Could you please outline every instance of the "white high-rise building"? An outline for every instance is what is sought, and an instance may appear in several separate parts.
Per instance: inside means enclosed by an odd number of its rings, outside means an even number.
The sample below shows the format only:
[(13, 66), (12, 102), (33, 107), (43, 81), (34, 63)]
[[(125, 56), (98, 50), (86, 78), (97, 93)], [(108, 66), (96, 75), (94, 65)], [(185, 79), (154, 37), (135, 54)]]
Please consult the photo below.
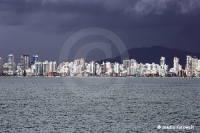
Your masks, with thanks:
[(182, 65), (179, 64), (179, 69), (177, 70), (182, 70)]
[(93, 77), (95, 74), (95, 70), (96, 72), (95, 67), (95, 61), (93, 61), (92, 60), (90, 69), (90, 73)]
[(150, 70), (156, 70), (156, 64), (154, 63), (152, 63), (151, 66), (152, 69)]
[(131, 71), (131, 74), (132, 76), (136, 74), (136, 68), (133, 66), (130, 67)]
[(15, 55), (11, 54), (9, 55), (8, 56), (8, 75), (13, 75), (15, 71), (15, 65), (14, 60), (14, 56)]
[(135, 66), (133, 65), (137, 62), (136, 61), (135, 59), (131, 59), (130, 61), (130, 65), (133, 66)]
[(198, 58), (197, 57), (193, 57), (192, 60), (192, 67), (193, 71), (196, 71), (198, 66)]
[(147, 70), (148, 71), (152, 70), (151, 69), (151, 64), (147, 63), (146, 62)]
[(97, 63), (95, 63), (96, 74), (99, 76), (101, 75), (101, 66)]
[(54, 73), (57, 69), (57, 65), (56, 61), (52, 62), (51, 60), (49, 63), (48, 70), (50, 71), (54, 71)]
[(74, 63), (73, 65), (73, 69), (72, 70), (74, 71), (71, 71), (75, 74), (77, 74), (77, 67)]
[(3, 73), (3, 58), (0, 57), (0, 74)]
[(160, 62), (160, 66), (164, 66), (165, 64), (165, 57), (161, 57)]
[(55, 71), (53, 72), (57, 71), (57, 64), (55, 60), (53, 63), (52, 61), (52, 71)]
[(3, 66), (3, 73), (7, 75), (8, 73), (9, 68), (9, 64), (8, 63), (4, 63)]
[(115, 61), (114, 68), (114, 73), (119, 74), (120, 72), (119, 63), (116, 63)]
[(51, 60), (48, 64), (48, 71), (53, 71), (53, 67), (52, 69), (53, 65), (52, 61)]
[(179, 67), (179, 58), (175, 57), (174, 57), (173, 64), (173, 68), (176, 74), (178, 73)]
[(198, 61), (198, 66), (197, 70), (200, 71), (200, 58)]
[[(47, 61), (43, 62), (42, 61), (43, 72), (43, 76), (46, 76), (49, 71), (49, 62)], [(37, 63), (37, 62), (36, 61), (36, 63)]]
[(41, 76), (43, 73), (43, 69), (42, 64), (43, 66), (42, 62), (37, 62), (33, 65), (35, 65), (34, 69), (35, 67), (34, 73), (35, 71), (35, 75)]
[(80, 64), (82, 68), (83, 71), (85, 68), (85, 59), (83, 58), (80, 59)]
[(79, 64), (80, 66), (80, 61), (81, 60), (78, 59), (74, 60), (74, 64), (78, 66)]
[(192, 58), (191, 56), (187, 55), (186, 58), (186, 67), (185, 68), (187, 77), (188, 76), (192, 76), (193, 72), (191, 71), (193, 71)]

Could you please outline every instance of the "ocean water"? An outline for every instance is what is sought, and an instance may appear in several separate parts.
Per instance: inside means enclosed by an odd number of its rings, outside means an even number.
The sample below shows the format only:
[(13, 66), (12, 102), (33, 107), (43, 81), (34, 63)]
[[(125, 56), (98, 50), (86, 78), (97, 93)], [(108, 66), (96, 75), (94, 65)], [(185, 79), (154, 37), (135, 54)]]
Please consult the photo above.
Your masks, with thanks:
[[(79, 133), (79, 132), (116, 133), (132, 133), (136, 132), (140, 133), (175, 132), (189, 132), (200, 133), (200, 79), (191, 78), (16, 78), (12, 77), (8, 78), (2, 77), (0, 80), (0, 132), (20, 132), (27, 133), (32, 132), (51, 133), (57, 133), (61, 132), (66, 133), (74, 132)], [(184, 126), (194, 125), (194, 129), (189, 130), (183, 129), (157, 129), (158, 125), (163, 126), (177, 125)]]

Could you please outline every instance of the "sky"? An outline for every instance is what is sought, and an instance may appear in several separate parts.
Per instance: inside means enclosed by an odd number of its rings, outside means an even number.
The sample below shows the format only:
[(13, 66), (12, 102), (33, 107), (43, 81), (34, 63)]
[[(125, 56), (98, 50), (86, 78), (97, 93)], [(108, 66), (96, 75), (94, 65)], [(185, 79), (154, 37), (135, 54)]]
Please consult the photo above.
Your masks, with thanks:
[[(62, 55), (62, 60), (69, 60), (83, 56), (90, 60), (100, 60), (109, 56), (110, 52), (112, 53), (111, 57), (115, 57), (124, 50), (136, 47), (164, 46), (170, 48), (174, 48), (191, 51), (192, 52), (200, 52), (200, 4), (200, 0), (0, 0), (0, 57), (4, 57), (4, 62), (7, 62), (8, 54), (14, 54), (15, 58), (15, 62), (19, 62), (21, 54), (38, 55), (41, 61), (47, 60), (58, 61), (60, 60)], [(119, 47), (115, 42), (121, 42)]]

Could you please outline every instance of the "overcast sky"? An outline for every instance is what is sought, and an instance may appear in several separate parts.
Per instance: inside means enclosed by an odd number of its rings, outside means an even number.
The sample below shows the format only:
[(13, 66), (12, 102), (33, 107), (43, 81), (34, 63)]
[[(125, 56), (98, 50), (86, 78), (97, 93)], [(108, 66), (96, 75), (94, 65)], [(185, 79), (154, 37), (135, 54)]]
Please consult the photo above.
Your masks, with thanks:
[[(114, 33), (122, 40), (128, 49), (135, 47), (147, 47), (156, 45), (187, 50), (193, 52), (199, 52), (200, 48), (200, 0), (0, 0), (0, 56), (4, 58), (5, 62), (7, 62), (7, 56), (11, 53), (15, 55), (15, 61), (18, 62), (21, 54), (28, 54), (31, 56), (35, 54), (39, 55), (41, 61), (48, 60), (58, 60), (61, 50), (67, 39), (75, 33), (85, 28), (96, 27), (102, 28)], [(112, 43), (106, 37), (96, 36), (90, 36), (82, 38), (75, 43), (71, 51), (75, 53), (83, 46), (89, 43), (94, 42)], [(105, 55), (102, 51), (95, 50), (89, 52), (88, 56), (99, 56), (104, 59)], [(114, 48), (115, 44), (112, 44)], [(114, 56), (117, 55), (115, 52)]]

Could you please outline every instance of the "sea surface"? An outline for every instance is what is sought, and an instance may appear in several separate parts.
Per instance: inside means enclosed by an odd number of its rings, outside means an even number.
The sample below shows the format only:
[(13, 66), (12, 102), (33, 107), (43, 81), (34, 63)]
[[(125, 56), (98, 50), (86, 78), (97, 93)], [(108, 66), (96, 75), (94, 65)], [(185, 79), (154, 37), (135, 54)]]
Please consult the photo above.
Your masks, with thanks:
[[(200, 133), (200, 79), (196, 78), (77, 78), (41, 78), (37, 77), (30, 78), (0, 77), (0, 133), (18, 132), (27, 133), (37, 132), (46, 133), (69, 133), (73, 132), (80, 133), (88, 132), (101, 133), (140, 133), (185, 132)], [(189, 130), (183, 129), (158, 129), (159, 124), (161, 127), (173, 125), (188, 126), (193, 125), (194, 129)]]

